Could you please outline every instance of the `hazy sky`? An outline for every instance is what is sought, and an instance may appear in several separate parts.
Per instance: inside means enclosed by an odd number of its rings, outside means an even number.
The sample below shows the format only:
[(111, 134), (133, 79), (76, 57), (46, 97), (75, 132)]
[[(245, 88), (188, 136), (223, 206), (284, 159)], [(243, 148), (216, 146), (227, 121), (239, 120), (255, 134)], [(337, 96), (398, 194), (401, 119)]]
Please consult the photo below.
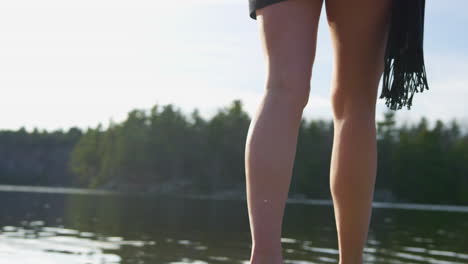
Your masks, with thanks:
[[(77, 126), (81, 128), (94, 127), (100, 122), (106, 127), (111, 119), (120, 123), (132, 109), (148, 109), (156, 104), (173, 104), (187, 114), (198, 108), (205, 118), (209, 118), (220, 108), (225, 107), (235, 99), (241, 99), (248, 114), (252, 117), (264, 90), (265, 64), (259, 39), (257, 22), (248, 17), (248, 0), (88, 0), (74, 1), (52, 0), (0, 1), (0, 129), (17, 129), (23, 126), (30, 131), (34, 128), (52, 130)], [(448, 120), (455, 118), (468, 124), (467, 100), (468, 96), (468, 39), (466, 35), (468, 0), (430, 0), (426, 6), (425, 57), (430, 89), (415, 95), (411, 110), (402, 109), (396, 112), (399, 122), (417, 120), (424, 115), (431, 121), (437, 119)], [(332, 53), (326, 19), (326, 13), (323, 7), (319, 30), (316, 59), (313, 72), (310, 99), (303, 116), (308, 119), (322, 118), (332, 119), (329, 97), (332, 65)], [(381, 119), (383, 110), (387, 109), (384, 99), (378, 99), (377, 120)]]

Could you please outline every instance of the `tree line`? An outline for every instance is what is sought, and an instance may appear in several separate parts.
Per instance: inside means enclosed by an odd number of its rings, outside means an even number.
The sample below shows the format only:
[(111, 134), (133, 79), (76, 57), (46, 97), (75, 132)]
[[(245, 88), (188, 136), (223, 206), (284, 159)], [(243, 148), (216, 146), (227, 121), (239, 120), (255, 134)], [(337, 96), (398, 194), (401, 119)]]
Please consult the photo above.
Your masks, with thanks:
[[(210, 194), (230, 190), (245, 191), (244, 151), (247, 133), (251, 119), (243, 109), (241, 100), (234, 100), (231, 105), (221, 109), (209, 120), (202, 119), (197, 108), (187, 116), (182, 111), (171, 104), (153, 106), (150, 110), (136, 109), (129, 112), (126, 119), (120, 123), (111, 122), (105, 130), (101, 124), (83, 131), (78, 128), (70, 128), (67, 132), (59, 131), (51, 132), (34, 130), (31, 134), (22, 129), (15, 131), (0, 131), (0, 184), (11, 184), (67, 186), (94, 188), (125, 188), (131, 185), (138, 190), (163, 190), (176, 192)], [(396, 127), (396, 111), (387, 111), (382, 121), (377, 122), (378, 168), (375, 193), (383, 199), (401, 202), (448, 204), (468, 204), (468, 134), (462, 132), (458, 123), (454, 120), (446, 124), (438, 119), (431, 129), (423, 116), (417, 123)], [(325, 120), (302, 120), (299, 130), (296, 156), (290, 188), (291, 195), (298, 195), (309, 198), (330, 199), (329, 179), (330, 163), (333, 138), (333, 122)]]

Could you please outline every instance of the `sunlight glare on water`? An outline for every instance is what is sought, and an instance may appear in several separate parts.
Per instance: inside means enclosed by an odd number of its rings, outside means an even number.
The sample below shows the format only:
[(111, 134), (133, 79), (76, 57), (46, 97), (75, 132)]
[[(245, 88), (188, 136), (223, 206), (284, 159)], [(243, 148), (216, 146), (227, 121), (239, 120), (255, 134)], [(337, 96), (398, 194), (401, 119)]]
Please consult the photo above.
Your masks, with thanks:
[[(138, 247), (148, 244), (154, 244), (154, 242), (132, 241), (124, 239), (120, 237), (102, 237), (96, 238), (96, 235), (90, 232), (81, 232), (77, 230), (54, 227), (44, 227), (32, 229), (31, 227), (35, 227), (39, 226), (41, 221), (34, 221), (29, 223), (29, 228), (9, 226), (4, 226), (0, 233), (0, 264), (61, 264), (65, 263), (70, 264), (114, 264), (121, 263), (121, 256), (111, 253), (106, 253), (105, 250), (119, 250), (123, 244)], [(94, 236), (94, 239), (89, 238)]]

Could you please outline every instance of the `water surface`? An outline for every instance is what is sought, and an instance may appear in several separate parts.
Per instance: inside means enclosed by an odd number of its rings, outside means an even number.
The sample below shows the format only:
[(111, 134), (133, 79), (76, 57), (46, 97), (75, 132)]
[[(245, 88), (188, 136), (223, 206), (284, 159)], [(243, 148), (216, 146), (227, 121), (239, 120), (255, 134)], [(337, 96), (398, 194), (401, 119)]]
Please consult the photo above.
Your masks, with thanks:
[[(74, 192), (21, 189), (17, 191), (5, 190), (0, 192), (2, 207), (0, 215), (0, 264), (101, 264), (114, 263), (125, 264), (238, 263), (247, 264), (250, 254), (251, 240), (245, 200), (221, 200), (174, 198), (159, 196), (120, 195), (101, 193)], [(458, 207), (399, 205), (375, 203), (367, 242), (364, 254), (366, 264), (402, 263), (468, 264), (468, 207)], [(330, 202), (310, 201), (303, 203), (287, 203), (283, 226), (283, 243), (285, 263), (309, 264), (316, 263), (338, 263), (337, 241), (333, 210)]]

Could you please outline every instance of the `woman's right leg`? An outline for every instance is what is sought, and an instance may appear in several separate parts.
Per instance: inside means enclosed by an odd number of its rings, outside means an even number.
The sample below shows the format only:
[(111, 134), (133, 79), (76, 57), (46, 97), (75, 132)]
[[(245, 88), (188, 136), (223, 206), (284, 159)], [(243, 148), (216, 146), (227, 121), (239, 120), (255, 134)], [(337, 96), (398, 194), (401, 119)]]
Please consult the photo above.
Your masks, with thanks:
[(330, 186), (333, 200), (336, 223), (338, 234), (340, 257), (340, 264), (362, 264), (363, 250), (367, 237), (371, 214), (373, 193), (376, 175), (377, 161), (376, 131), (375, 122), (375, 110), (378, 86), (383, 71), (384, 55), (389, 18), (391, 0), (326, 0), (326, 10), (334, 51), (334, 67), (332, 83), (332, 104), (334, 123), (334, 135), (330, 175)]
[(317, 28), (323, 0), (287, 0), (257, 10), (257, 18), (262, 44), (266, 59), (267, 73), (264, 95), (255, 115), (252, 119), (247, 136), (245, 155), (247, 199), (252, 241), (251, 264), (282, 264), (281, 229), (284, 210), (289, 188), (295, 156), (298, 131), (304, 108), (308, 101), (312, 68), (315, 55)]

